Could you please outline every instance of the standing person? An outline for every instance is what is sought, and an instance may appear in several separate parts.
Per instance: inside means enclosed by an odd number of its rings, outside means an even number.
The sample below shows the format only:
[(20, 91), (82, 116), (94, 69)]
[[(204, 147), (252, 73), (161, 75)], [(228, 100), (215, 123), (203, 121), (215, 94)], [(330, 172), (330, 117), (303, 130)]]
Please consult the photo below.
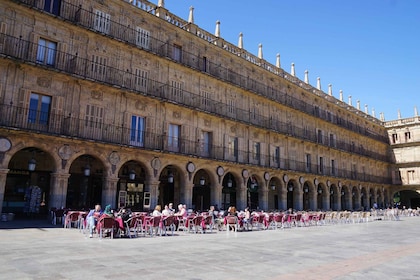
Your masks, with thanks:
[(90, 233), (89, 237), (92, 238), (93, 236), (93, 232), (95, 229), (97, 222), (99, 218), (103, 213), (101, 209), (101, 205), (100, 204), (96, 204), (94, 209), (90, 210), (86, 218)]

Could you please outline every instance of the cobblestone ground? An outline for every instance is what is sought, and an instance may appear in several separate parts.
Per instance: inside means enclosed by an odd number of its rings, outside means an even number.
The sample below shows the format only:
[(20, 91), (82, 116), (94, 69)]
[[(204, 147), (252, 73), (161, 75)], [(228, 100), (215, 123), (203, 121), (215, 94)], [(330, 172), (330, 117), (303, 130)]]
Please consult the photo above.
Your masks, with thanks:
[(420, 255), (420, 217), (401, 217), (401, 221), (389, 221), (381, 220), (362, 223), (352, 223), (290, 228), (277, 230), (268, 230), (237, 232), (214, 231), (203, 234), (193, 234), (178, 232), (173, 236), (103, 239), (96, 237), (90, 238), (76, 229), (65, 229), (50, 224), (43, 220), (0, 222), (0, 279), (192, 279), (382, 279), (420, 279), (419, 259)]

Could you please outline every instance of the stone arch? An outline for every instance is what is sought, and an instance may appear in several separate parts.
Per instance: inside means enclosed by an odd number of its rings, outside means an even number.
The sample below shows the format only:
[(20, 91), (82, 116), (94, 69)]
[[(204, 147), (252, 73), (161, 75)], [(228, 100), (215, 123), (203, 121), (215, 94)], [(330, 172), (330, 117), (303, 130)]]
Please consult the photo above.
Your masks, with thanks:
[(65, 195), (66, 207), (73, 209), (87, 209), (91, 208), (96, 204), (105, 204), (110, 203), (110, 199), (104, 191), (106, 184), (104, 180), (107, 174), (106, 169), (105, 159), (92, 152), (86, 152), (88, 153), (79, 154), (70, 162), (68, 172), (70, 175)]
[(3, 164), (7, 164), (8, 172), (6, 178), (5, 188), (1, 206), (3, 212), (11, 212), (20, 215), (32, 215), (47, 214), (51, 206), (51, 200), (49, 194), (53, 188), (51, 184), (51, 175), (57, 168), (58, 163), (52, 154), (42, 145), (33, 145), (25, 147), (19, 144), (15, 149), (8, 152), (8, 156), (4, 158)]
[(147, 183), (151, 177), (150, 171), (145, 163), (133, 158), (130, 158), (125, 161), (121, 161), (116, 172), (118, 179), (117, 185), (117, 189), (115, 194), (117, 203), (117, 208), (124, 207), (130, 208), (131, 210), (136, 212), (145, 210), (145, 202), (147, 202), (147, 193), (150, 193), (150, 187)]

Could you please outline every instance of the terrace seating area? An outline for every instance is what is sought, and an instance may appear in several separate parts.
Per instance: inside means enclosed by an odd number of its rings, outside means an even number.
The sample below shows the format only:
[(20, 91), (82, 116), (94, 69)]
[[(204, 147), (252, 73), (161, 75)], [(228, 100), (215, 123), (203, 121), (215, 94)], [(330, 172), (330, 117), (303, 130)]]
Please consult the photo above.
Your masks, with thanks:
[[(226, 215), (225, 211), (205, 212), (194, 212), (190, 210), (188, 216), (170, 215), (153, 216), (147, 212), (132, 212), (129, 218), (124, 220), (115, 213), (111, 216), (103, 217), (99, 219), (93, 232), (96, 237), (101, 239), (106, 237), (115, 238), (130, 238), (170, 236), (194, 234), (216, 234), (222, 232), (233, 232), (275, 230), (288, 230), (300, 227), (331, 226), (345, 224), (368, 223), (383, 220), (398, 220), (402, 217), (420, 216), (420, 209), (402, 209), (392, 208), (367, 211), (299, 211), (295, 212), (285, 211), (273, 211), (269, 212), (259, 211), (252, 212), (249, 221), (244, 220), (244, 211), (239, 211), (232, 215)], [(77, 229), (86, 237), (89, 232), (87, 218), (88, 211), (64, 209), (51, 209), (51, 224), (60, 225), (68, 229)]]

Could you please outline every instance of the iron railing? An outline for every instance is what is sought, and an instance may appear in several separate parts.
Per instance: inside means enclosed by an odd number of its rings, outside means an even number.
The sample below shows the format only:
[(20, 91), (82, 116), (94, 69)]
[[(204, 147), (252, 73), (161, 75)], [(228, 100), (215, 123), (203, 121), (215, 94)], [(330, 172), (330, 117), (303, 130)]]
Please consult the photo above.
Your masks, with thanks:
[[(160, 56), (174, 60), (176, 62), (200, 71), (203, 71), (217, 78), (248, 90), (315, 117), (355, 132), (369, 137), (385, 143), (389, 142), (388, 136), (375, 133), (358, 124), (353, 123), (309, 103), (291, 96), (286, 93), (279, 90), (275, 89), (248, 76), (244, 76), (231, 69), (238, 69), (242, 68), (239, 64), (236, 68), (232, 66), (228, 68), (223, 65), (202, 58), (181, 48), (181, 54), (179, 59), (174, 56), (174, 46), (166, 41), (162, 41), (149, 35), (149, 45), (140, 47), (136, 41), (137, 30), (134, 28), (109, 19), (110, 27), (105, 30), (96, 28), (95, 25), (95, 20), (97, 16), (92, 11), (83, 9), (81, 5), (78, 6), (63, 0), (58, 11), (54, 11), (46, 10), (41, 1), (27, 0), (17, 0), (17, 1), (37, 9), (51, 13), (56, 16), (77, 25), (102, 34), (109, 37)], [(252, 59), (253, 55), (241, 50), (240, 57), (251, 63), (256, 64), (267, 70), (288, 80), (308, 91), (313, 92), (318, 90), (281, 70), (277, 71), (271, 71), (276, 67), (254, 61), (259, 59)], [(148, 12), (155, 11), (156, 6), (146, 1), (135, 1), (141, 12)], [(175, 25), (185, 30), (186, 23), (180, 25), (180, 19), (170, 13), (167, 22)], [(208, 36), (201, 37), (200, 35), (207, 32), (197, 32), (198, 37), (205, 40), (209, 40)], [(344, 102), (333, 99), (338, 103), (346, 107), (348, 107)], [(232, 51), (226, 46), (221, 47), (227, 51)], [(365, 113), (359, 111), (360, 115)]]

